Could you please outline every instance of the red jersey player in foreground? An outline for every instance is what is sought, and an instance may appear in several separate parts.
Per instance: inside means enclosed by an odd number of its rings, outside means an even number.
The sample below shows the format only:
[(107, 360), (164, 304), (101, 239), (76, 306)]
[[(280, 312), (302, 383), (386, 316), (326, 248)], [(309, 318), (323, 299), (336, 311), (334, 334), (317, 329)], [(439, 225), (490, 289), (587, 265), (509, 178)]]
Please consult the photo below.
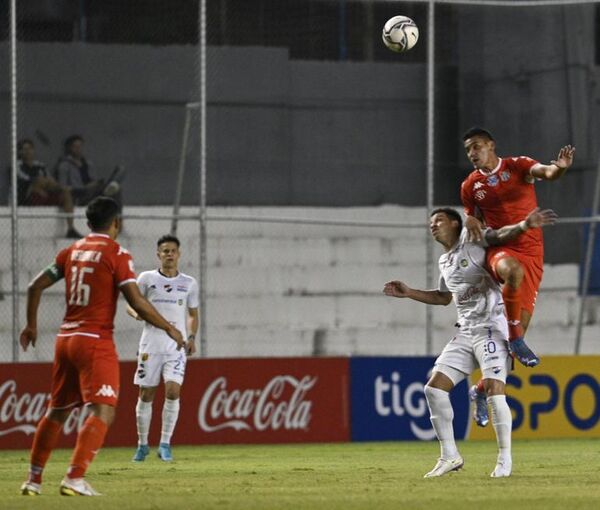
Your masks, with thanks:
[(65, 283), (66, 313), (56, 340), (52, 379), (51, 401), (47, 413), (38, 424), (32, 445), (29, 478), (21, 487), (22, 495), (37, 495), (41, 493), (42, 473), (53, 449), (58, 441), (62, 426), (74, 408), (86, 404), (89, 414), (79, 433), (68, 471), (60, 486), (60, 494), (94, 496), (99, 495), (84, 478), (87, 469), (103, 443), (108, 428), (114, 419), (119, 389), (119, 365), (112, 334), (118, 294), (122, 292), (130, 306), (146, 321), (165, 331), (180, 347), (186, 345), (180, 332), (162, 317), (142, 295), (137, 285), (131, 255), (115, 241), (122, 226), (118, 204), (110, 198), (99, 197), (88, 204), (86, 214), (91, 233), (58, 253), (55, 260), (29, 284), (27, 299), (27, 324), (20, 334), (20, 344), (25, 351), (29, 345), (35, 346), (37, 337), (37, 314), (42, 292), (64, 277)]
[[(482, 238), (482, 222), (494, 229), (516, 222), (538, 205), (534, 185), (535, 179), (558, 180), (572, 164), (575, 148), (569, 145), (561, 148), (556, 159), (546, 166), (526, 156), (501, 158), (496, 153), (496, 145), (492, 134), (483, 128), (473, 127), (463, 135), (464, 149), (475, 170), (461, 184), (461, 197), (467, 217), (465, 223), (471, 240), (478, 241)], [(532, 229), (503, 247), (488, 248), (487, 263), (494, 277), (503, 284), (502, 294), (509, 327), (509, 347), (512, 354), (525, 366), (532, 367), (539, 364), (539, 359), (524, 342), (524, 336), (532, 316), (543, 271), (543, 237), (540, 229)], [(471, 397), (476, 403), (475, 419), (480, 427), (488, 423), (486, 396), (480, 381), (478, 385), (471, 389)]]

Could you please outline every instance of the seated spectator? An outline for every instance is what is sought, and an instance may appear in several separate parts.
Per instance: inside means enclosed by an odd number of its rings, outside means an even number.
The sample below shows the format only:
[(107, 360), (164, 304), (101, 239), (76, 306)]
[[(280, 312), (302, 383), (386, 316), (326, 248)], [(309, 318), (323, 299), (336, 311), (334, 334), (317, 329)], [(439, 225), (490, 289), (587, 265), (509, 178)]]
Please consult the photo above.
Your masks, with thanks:
[(76, 205), (85, 206), (94, 198), (101, 195), (108, 196), (116, 200), (122, 206), (120, 190), (120, 182), (123, 178), (125, 171), (118, 165), (107, 180), (95, 178), (91, 163), (86, 159), (83, 153), (84, 139), (79, 135), (71, 135), (64, 141), (64, 154), (57, 163), (55, 170), (56, 179), (61, 185), (70, 190)]
[(35, 145), (30, 139), (24, 139), (18, 142), (17, 181), (17, 199), (18, 205), (38, 206), (43, 205), (59, 205), (63, 211), (72, 215), (67, 218), (68, 229), (66, 233), (66, 238), (81, 238), (81, 234), (74, 228), (74, 222), (72, 214), (74, 209), (73, 200), (70, 190), (63, 187), (47, 173), (45, 165), (41, 162), (35, 159)]

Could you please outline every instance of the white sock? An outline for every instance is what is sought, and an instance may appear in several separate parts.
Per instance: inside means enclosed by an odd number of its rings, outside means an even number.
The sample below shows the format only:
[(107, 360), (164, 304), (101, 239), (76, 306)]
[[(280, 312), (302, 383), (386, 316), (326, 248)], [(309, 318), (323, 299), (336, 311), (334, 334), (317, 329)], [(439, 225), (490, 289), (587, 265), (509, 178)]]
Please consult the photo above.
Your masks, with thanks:
[(457, 458), (459, 454), (456, 446), (452, 424), (454, 415), (448, 392), (435, 388), (429, 386), (425, 386), (425, 394), (428, 404), (430, 412), (430, 419), (441, 447), (441, 458), (449, 460)]
[(152, 415), (152, 402), (145, 402), (138, 398), (136, 409), (136, 419), (138, 438), (138, 445), (148, 445), (148, 436)]
[(179, 399), (173, 400), (165, 398), (162, 415), (162, 423), (161, 438), (160, 442), (169, 444), (179, 415), (180, 403)]
[(512, 415), (509, 407), (506, 401), (506, 395), (496, 395), (487, 397), (487, 401), (491, 408), (492, 423), (496, 434), (499, 452), (498, 456), (498, 460), (500, 460), (512, 462), (511, 455), (511, 441)]

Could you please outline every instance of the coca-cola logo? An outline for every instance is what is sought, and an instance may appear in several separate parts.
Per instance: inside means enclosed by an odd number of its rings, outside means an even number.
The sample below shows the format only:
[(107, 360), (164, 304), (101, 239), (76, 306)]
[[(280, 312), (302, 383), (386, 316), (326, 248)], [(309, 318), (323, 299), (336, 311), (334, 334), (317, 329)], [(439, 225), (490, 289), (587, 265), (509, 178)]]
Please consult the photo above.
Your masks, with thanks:
[[(37, 422), (45, 415), (51, 394), (42, 392), (31, 394), (26, 392), (19, 395), (16, 380), (9, 379), (0, 384), (0, 437), (13, 433), (22, 433), (29, 435), (35, 433)], [(67, 435), (80, 430), (87, 415), (86, 408), (75, 408), (63, 425), (63, 433)]]
[(289, 375), (277, 375), (266, 383), (263, 388), (253, 389), (229, 389), (227, 378), (223, 376), (213, 380), (206, 390), (200, 402), (198, 413), (199, 427), (206, 432), (213, 432), (229, 428), (239, 431), (244, 430), (251, 431), (280, 430), (307, 430), (310, 422), (313, 402), (304, 398), (317, 382), (317, 377), (305, 376), (299, 379)]

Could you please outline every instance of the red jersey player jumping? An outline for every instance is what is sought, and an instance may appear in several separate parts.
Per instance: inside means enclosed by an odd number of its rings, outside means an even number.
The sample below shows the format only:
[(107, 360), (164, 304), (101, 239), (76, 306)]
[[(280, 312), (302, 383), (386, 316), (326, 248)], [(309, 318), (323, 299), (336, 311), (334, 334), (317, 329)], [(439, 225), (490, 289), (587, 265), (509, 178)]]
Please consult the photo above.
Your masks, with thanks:
[[(461, 184), (461, 199), (465, 208), (466, 218), (465, 225), (472, 240), (480, 240), (482, 236), (482, 221), (493, 230), (507, 224), (516, 223), (537, 205), (534, 183), (536, 179), (551, 180), (559, 179), (572, 164), (575, 148), (569, 145), (561, 148), (556, 159), (546, 166), (526, 156), (501, 158), (497, 156), (495, 141), (490, 131), (474, 126), (463, 135), (464, 149), (475, 170)], [(539, 359), (524, 342), (524, 336), (532, 316), (543, 271), (543, 239), (541, 229), (531, 229), (504, 246), (487, 249), (487, 263), (495, 278), (503, 284), (502, 292), (509, 328), (509, 349), (524, 366), (532, 367), (539, 364)], [(478, 425), (485, 426), (488, 420), (486, 396), (480, 383), (479, 384), (470, 389), (471, 398), (476, 402), (475, 419)]]
[(29, 284), (27, 299), (27, 324), (20, 336), (21, 347), (25, 350), (31, 345), (35, 346), (37, 335), (37, 313), (42, 292), (60, 279), (65, 278), (66, 313), (56, 340), (52, 379), (51, 401), (47, 413), (38, 424), (32, 445), (29, 478), (21, 487), (22, 495), (39, 495), (41, 491), (42, 473), (49, 456), (57, 443), (62, 426), (74, 408), (86, 404), (90, 413), (79, 433), (68, 471), (60, 486), (60, 494), (92, 496), (99, 495), (84, 478), (85, 472), (103, 443), (106, 433), (114, 418), (119, 390), (119, 364), (113, 338), (113, 323), (119, 291), (123, 293), (130, 306), (146, 321), (163, 330), (181, 347), (185, 345), (182, 334), (161, 316), (142, 295), (137, 285), (131, 255), (115, 241), (120, 231), (121, 222), (118, 204), (110, 198), (98, 197), (87, 206), (86, 214), (91, 233), (58, 253), (54, 262), (43, 271)]

